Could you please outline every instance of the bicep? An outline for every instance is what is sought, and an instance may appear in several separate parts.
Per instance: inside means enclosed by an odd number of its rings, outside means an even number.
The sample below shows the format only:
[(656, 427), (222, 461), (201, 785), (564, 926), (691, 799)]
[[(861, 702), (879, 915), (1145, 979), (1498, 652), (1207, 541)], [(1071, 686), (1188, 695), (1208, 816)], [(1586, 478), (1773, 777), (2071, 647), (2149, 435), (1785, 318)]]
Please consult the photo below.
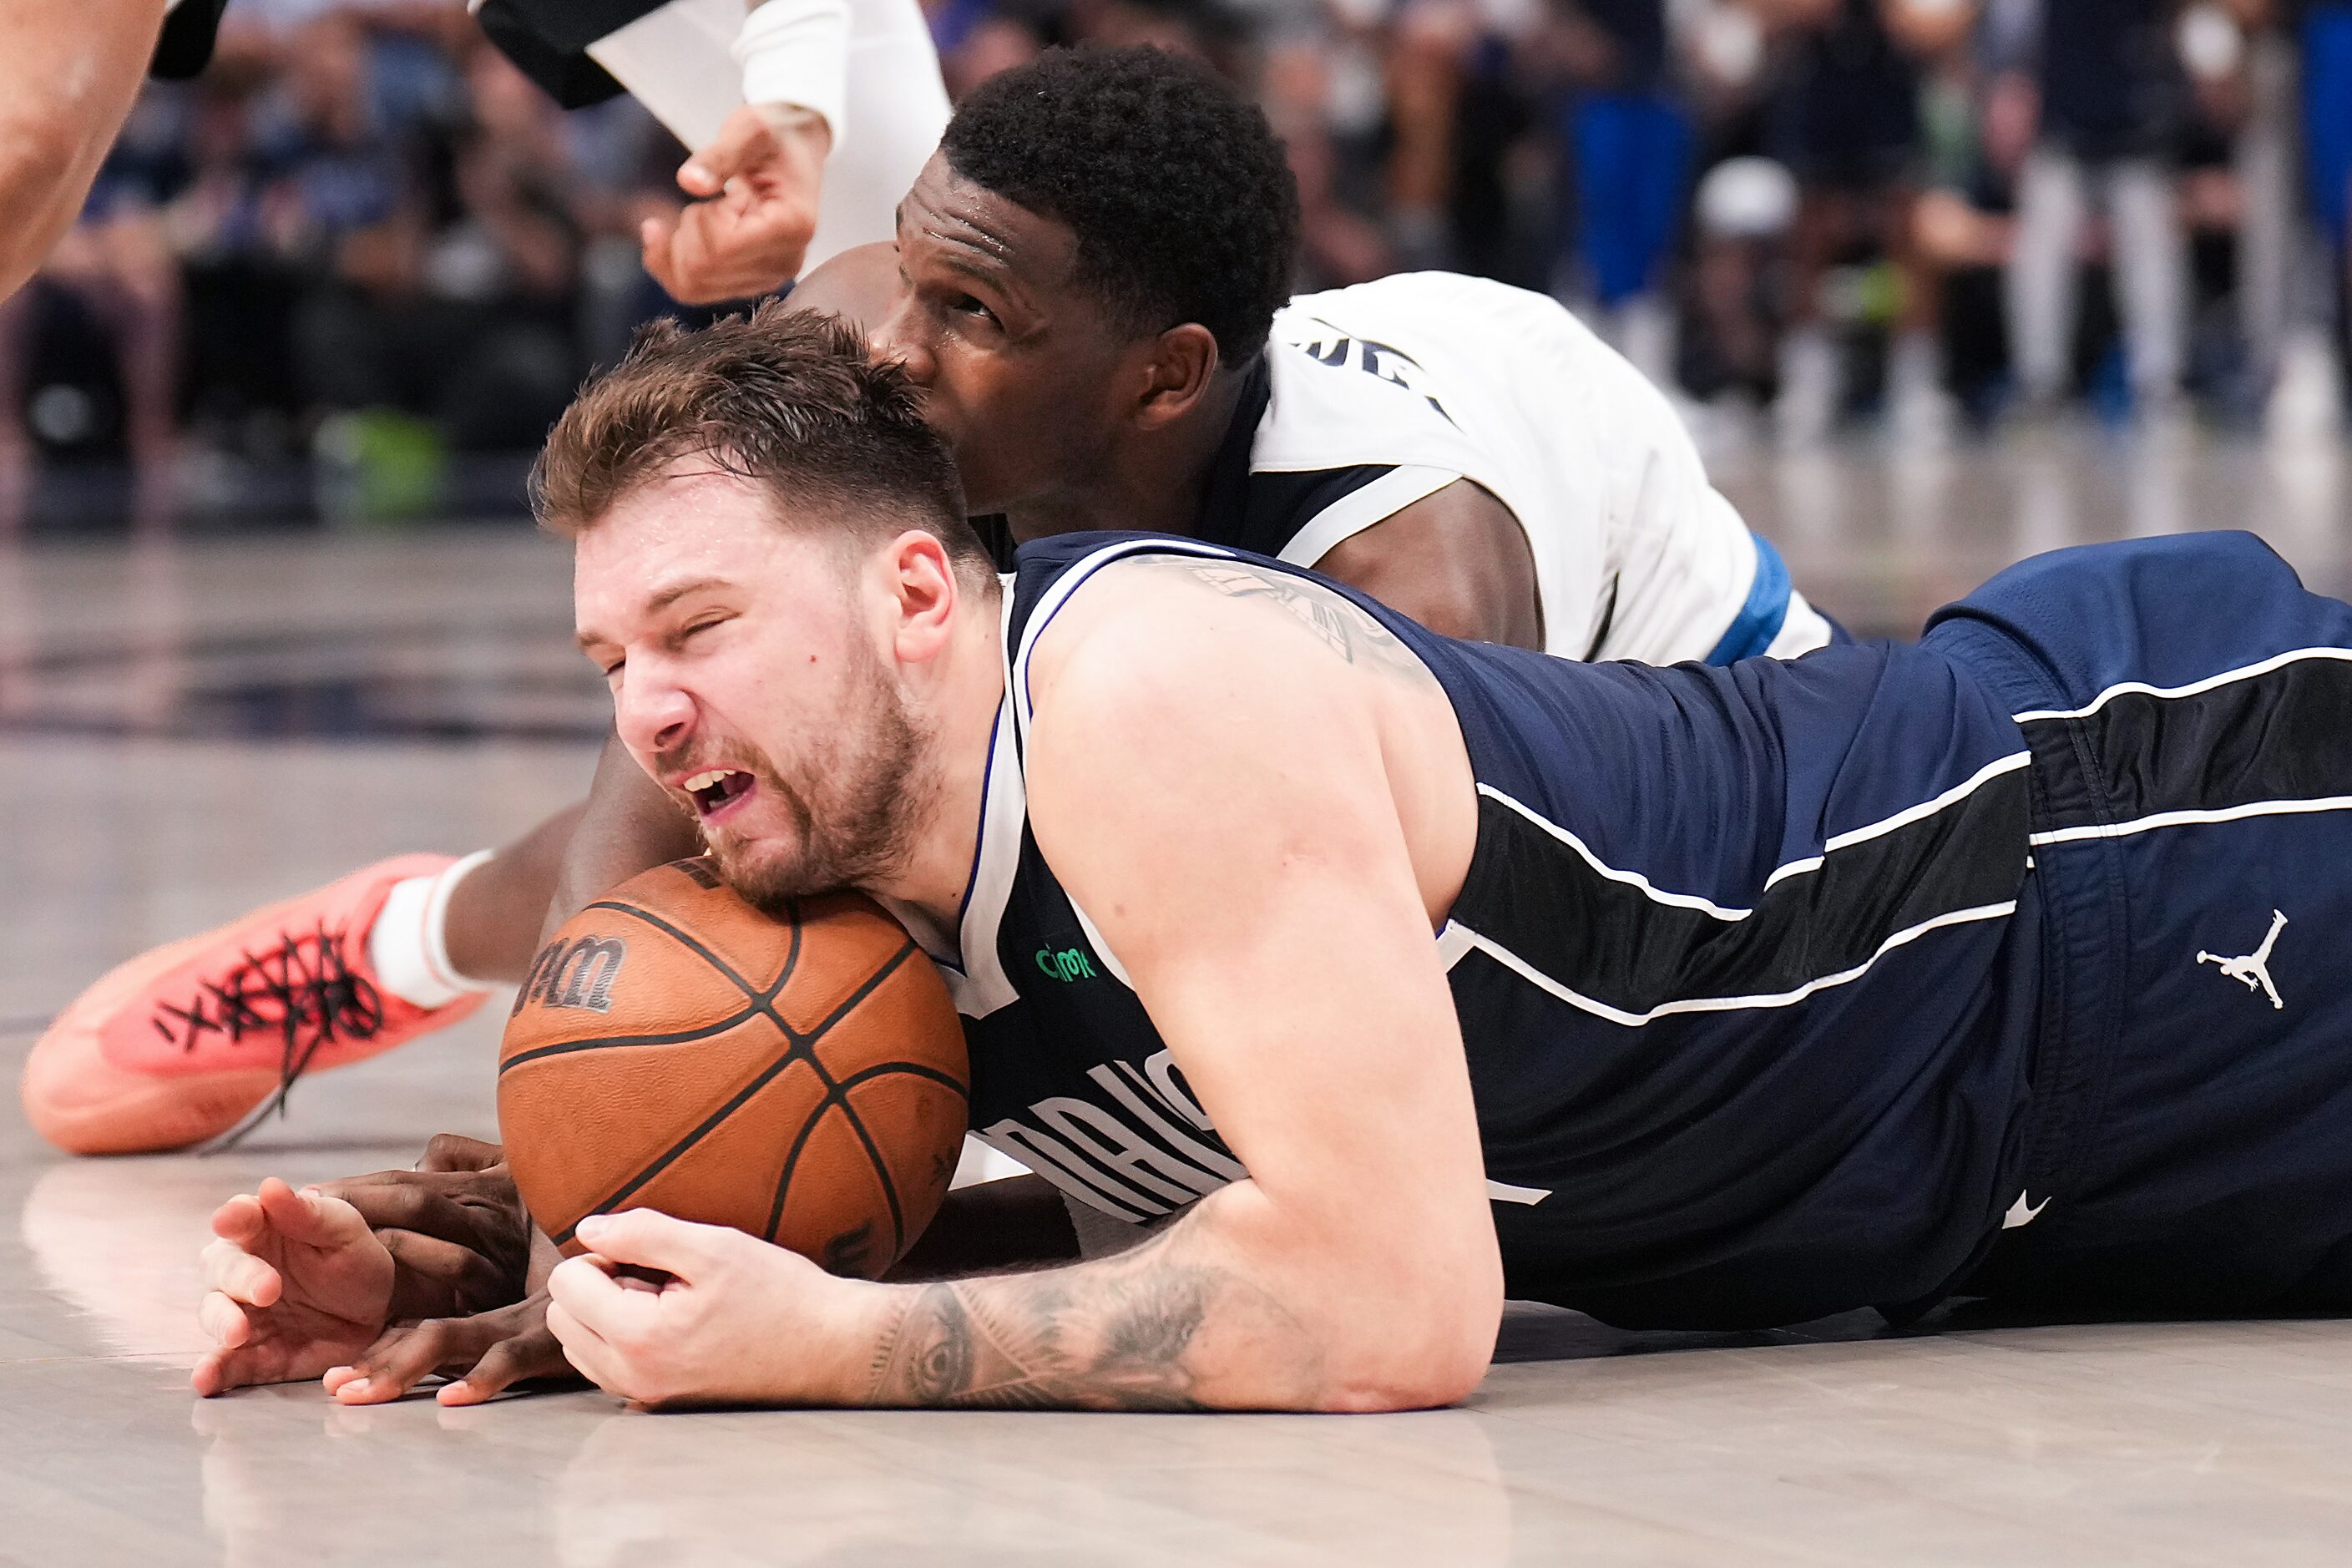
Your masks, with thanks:
[(1331, 547), (1315, 567), (1444, 636), (1541, 649), (1546, 633), (1532, 552), (1520, 521), (1496, 497), (1472, 480), (1458, 479)]
[(1202, 638), (1203, 656), (1179, 660), (1184, 689), (1171, 705), (1142, 693), (1091, 704), (1082, 730), (1060, 730), (1043, 706), (1032, 738), (1032, 816), (1041, 850), (1121, 962), (1157, 1028), (1230, 1147), (1261, 1188), (1328, 1237), (1444, 1234), (1465, 1217), (1485, 1226), (1483, 1172), (1458, 1026), (1374, 727), (1341, 675), (1307, 674), (1283, 647), (1253, 650), (1245, 636)]

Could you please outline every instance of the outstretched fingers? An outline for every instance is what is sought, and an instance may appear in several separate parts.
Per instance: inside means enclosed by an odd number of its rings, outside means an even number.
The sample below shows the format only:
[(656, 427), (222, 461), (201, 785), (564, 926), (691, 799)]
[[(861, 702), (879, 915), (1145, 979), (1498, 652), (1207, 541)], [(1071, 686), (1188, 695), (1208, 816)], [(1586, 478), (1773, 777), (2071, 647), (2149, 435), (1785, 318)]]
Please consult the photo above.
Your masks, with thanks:
[(480, 1404), (522, 1380), (562, 1375), (569, 1372), (560, 1346), (544, 1324), (545, 1298), (538, 1298), (501, 1310), (466, 1318), (446, 1318), (402, 1325), (385, 1332), (351, 1364), (330, 1369), (322, 1380), (327, 1392), (341, 1404), (378, 1404), (405, 1395), (425, 1377), (437, 1373), (457, 1378), (440, 1391), (441, 1403), (451, 1405)]
[(469, 1371), (438, 1391), (437, 1399), (444, 1405), (467, 1405), (486, 1402), (519, 1382), (578, 1375), (567, 1362), (562, 1345), (541, 1320), (538, 1326), (493, 1344)]
[(422, 1379), (436, 1373), (469, 1348), (467, 1320), (442, 1318), (395, 1327), (378, 1338), (353, 1364), (330, 1369), (321, 1379), (326, 1392), (341, 1405), (383, 1404), (405, 1395)]

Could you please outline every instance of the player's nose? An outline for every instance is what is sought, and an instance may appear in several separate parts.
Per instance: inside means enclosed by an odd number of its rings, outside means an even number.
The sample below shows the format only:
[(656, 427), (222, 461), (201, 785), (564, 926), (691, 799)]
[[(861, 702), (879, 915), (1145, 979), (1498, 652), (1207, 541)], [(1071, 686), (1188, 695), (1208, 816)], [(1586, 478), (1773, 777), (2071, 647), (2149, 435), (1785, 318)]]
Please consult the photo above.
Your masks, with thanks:
[(936, 374), (937, 359), (923, 334), (916, 330), (910, 298), (902, 298), (873, 331), (869, 340), (876, 359), (898, 363), (910, 381), (919, 386), (929, 387)]
[(632, 752), (641, 757), (656, 755), (678, 746), (689, 734), (696, 709), (691, 695), (675, 681), (666, 679), (657, 671), (625, 670), (614, 700), (615, 731)]

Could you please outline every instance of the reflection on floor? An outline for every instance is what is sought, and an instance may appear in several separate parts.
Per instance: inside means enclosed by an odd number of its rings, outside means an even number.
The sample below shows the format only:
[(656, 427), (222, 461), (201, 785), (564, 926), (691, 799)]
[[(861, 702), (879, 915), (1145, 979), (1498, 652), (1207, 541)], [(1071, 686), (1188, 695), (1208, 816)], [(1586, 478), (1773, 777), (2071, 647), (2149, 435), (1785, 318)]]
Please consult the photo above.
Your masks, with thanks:
[[(1630, 1334), (1549, 1309), (1513, 1308), (1492, 1374), (1463, 1410), (1351, 1419), (743, 1413), (656, 1418), (582, 1393), (446, 1413), (424, 1401), (353, 1413), (296, 1386), (199, 1405), (186, 1395), (197, 1246), (212, 1203), (272, 1172), (301, 1181), (405, 1162), (436, 1128), (489, 1134), (493, 1019), (304, 1085), (289, 1113), (232, 1156), (67, 1163), (47, 1153), (9, 1108), (0, 1124), (0, 1561), (282, 1563), (362, 1561), (862, 1563), (866, 1561), (1838, 1563), (2337, 1563), (2352, 1531), (2352, 1329), (2312, 1322), (2010, 1329), (1953, 1318), (1898, 1337), (1864, 1314), (1766, 1335)], [(106, 963), (382, 853), (489, 844), (567, 801), (585, 784), (603, 695), (571, 649), (562, 552), (524, 533), (32, 551), (0, 562), (0, 1069), (10, 1073), (44, 1018)], [(1898, 465), (1855, 454), (1726, 459), (1724, 488), (1784, 549), (1808, 591), (1862, 629), (1895, 632), (2017, 555), (2075, 541), (2224, 523), (2257, 526), (2318, 585), (2349, 589), (2341, 454), (2064, 437)]]

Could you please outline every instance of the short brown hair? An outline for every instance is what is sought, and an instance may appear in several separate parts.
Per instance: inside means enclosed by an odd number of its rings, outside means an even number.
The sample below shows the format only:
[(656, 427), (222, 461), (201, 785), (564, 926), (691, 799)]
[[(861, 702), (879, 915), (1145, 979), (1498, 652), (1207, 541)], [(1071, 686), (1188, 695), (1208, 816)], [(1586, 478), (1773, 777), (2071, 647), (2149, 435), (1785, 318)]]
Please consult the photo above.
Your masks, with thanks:
[(950, 450), (921, 417), (916, 393), (896, 365), (874, 363), (860, 334), (838, 319), (771, 300), (748, 316), (731, 316), (693, 331), (665, 321), (644, 327), (620, 363), (589, 382), (552, 428), (530, 477), (531, 504), (541, 527), (572, 538), (593, 527), (620, 500), (685, 458), (704, 457), (722, 470), (761, 482), (798, 512), (814, 508), (829, 525), (880, 534), (915, 525), (938, 535), (959, 567), (992, 578), (993, 562), (964, 516), (961, 489)]

